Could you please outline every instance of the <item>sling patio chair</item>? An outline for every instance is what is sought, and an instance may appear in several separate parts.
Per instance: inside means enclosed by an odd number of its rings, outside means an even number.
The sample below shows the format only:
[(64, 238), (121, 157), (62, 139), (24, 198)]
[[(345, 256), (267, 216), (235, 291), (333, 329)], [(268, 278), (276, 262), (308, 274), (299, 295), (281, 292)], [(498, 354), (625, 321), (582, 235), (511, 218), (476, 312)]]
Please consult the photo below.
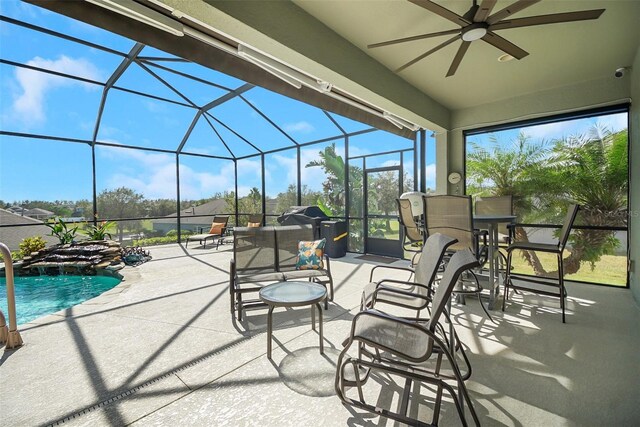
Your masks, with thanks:
[[(457, 243), (451, 246), (448, 250), (450, 254), (460, 250), (470, 249), (479, 261), (487, 261), (481, 255), (480, 240), (487, 231), (476, 230), (473, 225), (472, 204), (471, 196), (441, 195), (434, 196), (424, 196), (424, 211), (425, 227), (427, 234), (440, 233), (457, 239)], [(459, 296), (459, 300), (464, 301), (464, 295), (477, 295), (480, 305), (487, 316), (493, 323), (493, 319), (482, 301), (481, 296), (483, 289), (475, 272), (470, 269), (461, 280), (453, 293)], [(445, 256), (445, 264), (449, 257)]]
[(404, 236), (402, 246), (405, 251), (411, 252), (415, 253), (411, 261), (412, 266), (416, 264), (418, 260), (424, 240), (424, 231), (416, 222), (412, 211), (410, 199), (405, 199), (397, 198), (396, 202), (398, 206), (399, 220), (400, 225), (402, 228)]
[[(463, 272), (478, 265), (478, 261), (469, 249), (457, 251), (451, 258), (431, 302), (431, 317), (425, 324), (391, 315), (375, 309), (368, 309), (356, 314), (352, 321), (350, 335), (338, 358), (335, 382), (336, 393), (344, 405), (350, 406), (414, 426), (438, 425), (443, 395), (445, 389), (453, 401), (462, 425), (467, 425), (464, 405), (466, 404), (476, 426), (480, 424), (457, 363), (448, 344), (444, 329), (439, 322), (456, 283)], [(400, 401), (396, 409), (381, 407), (381, 400), (393, 401), (385, 393), (393, 393), (396, 385), (388, 386), (389, 380), (395, 378), (404, 379), (404, 387), (399, 395)], [(432, 401), (434, 405), (431, 422), (419, 419), (417, 406)], [(423, 393), (424, 387), (417, 388), (413, 385), (434, 385), (436, 389), (433, 399), (424, 399)], [(452, 370), (452, 375), (441, 375), (442, 359), (447, 361)], [(376, 290), (377, 294), (398, 292), (398, 289), (382, 288)], [(430, 369), (424, 364), (436, 355), (435, 369)], [(357, 356), (350, 356), (349, 351), (355, 344)], [(373, 347), (375, 354), (364, 350)], [(428, 298), (420, 296), (426, 303)]]
[[(507, 272), (505, 282), (505, 288), (502, 306), (502, 311), (504, 311), (506, 301), (509, 297), (509, 289), (526, 291), (548, 296), (556, 297), (560, 298), (560, 303), (562, 314), (562, 322), (565, 323), (565, 301), (567, 294), (564, 284), (564, 267), (563, 258), (564, 252), (570, 233), (572, 227), (577, 215), (580, 205), (574, 204), (569, 206), (559, 236), (558, 242), (554, 244), (527, 242), (516, 242), (510, 245), (507, 249)], [(555, 254), (557, 259), (557, 278), (533, 278), (527, 275), (512, 273), (512, 264), (513, 252), (516, 250), (539, 252)], [(531, 284), (535, 286), (528, 286), (524, 283)], [(515, 278), (519, 282), (514, 282)]]
[[(216, 249), (218, 248), (225, 233), (227, 226), (229, 216), (222, 216), (216, 215), (213, 220), (212, 225), (208, 233), (202, 233), (194, 235), (187, 236), (187, 240), (184, 248), (188, 247), (189, 241), (197, 241), (206, 248), (207, 239), (216, 242)], [(203, 231), (202, 229), (199, 231)]]

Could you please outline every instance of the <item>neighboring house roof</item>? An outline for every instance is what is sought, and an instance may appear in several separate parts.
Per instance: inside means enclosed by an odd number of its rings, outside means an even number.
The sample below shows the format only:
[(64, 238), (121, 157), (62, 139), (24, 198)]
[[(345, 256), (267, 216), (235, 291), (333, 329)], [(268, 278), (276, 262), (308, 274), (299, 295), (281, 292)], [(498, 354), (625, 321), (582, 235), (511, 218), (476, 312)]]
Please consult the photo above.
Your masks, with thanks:
[(0, 241), (8, 246), (10, 250), (14, 251), (19, 249), (19, 245), (22, 240), (28, 237), (39, 236), (43, 237), (48, 244), (54, 244), (58, 242), (57, 238), (50, 236), (50, 229), (44, 225), (42, 221), (26, 216), (18, 215), (4, 209), (0, 209), (0, 225), (6, 226), (28, 224), (30, 225), (11, 227), (0, 227)]
[(54, 212), (39, 208), (32, 208), (34, 209), (29, 209), (27, 210), (25, 215), (30, 215), (28, 216), (37, 215), (46, 215), (51, 216), (55, 215)]
[[(181, 222), (183, 225), (194, 224), (208, 224), (211, 220), (207, 218), (197, 216), (204, 215), (212, 215), (220, 214), (224, 215), (228, 205), (224, 199), (215, 199), (213, 200), (198, 206), (194, 206), (180, 211)], [(161, 219), (155, 219), (151, 221), (154, 223), (175, 223), (177, 215), (178, 214), (174, 213)]]

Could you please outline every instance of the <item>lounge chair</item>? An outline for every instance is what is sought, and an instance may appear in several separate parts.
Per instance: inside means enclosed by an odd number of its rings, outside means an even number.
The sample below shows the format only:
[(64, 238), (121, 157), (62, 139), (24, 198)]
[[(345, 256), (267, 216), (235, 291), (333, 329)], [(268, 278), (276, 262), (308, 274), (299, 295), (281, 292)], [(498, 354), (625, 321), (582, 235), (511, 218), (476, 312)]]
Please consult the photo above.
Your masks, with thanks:
[(207, 239), (216, 242), (216, 249), (218, 248), (224, 235), (226, 231), (229, 216), (220, 216), (216, 215), (213, 220), (211, 228), (208, 233), (202, 233), (188, 236), (186, 241), (185, 248), (188, 247), (189, 241), (197, 241), (206, 248)]

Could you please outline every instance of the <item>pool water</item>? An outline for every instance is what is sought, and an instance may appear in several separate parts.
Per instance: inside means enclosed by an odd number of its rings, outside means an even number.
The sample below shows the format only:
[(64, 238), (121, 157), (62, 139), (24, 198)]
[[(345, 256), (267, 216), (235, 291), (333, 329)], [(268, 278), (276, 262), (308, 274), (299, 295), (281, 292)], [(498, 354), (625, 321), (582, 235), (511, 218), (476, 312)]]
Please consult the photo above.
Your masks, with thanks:
[[(37, 318), (75, 305), (97, 296), (119, 284), (121, 279), (105, 276), (71, 276), (62, 275), (54, 276), (15, 277), (16, 311), (18, 325), (26, 323)], [(9, 323), (7, 307), (6, 279), (0, 276), (0, 307)]]

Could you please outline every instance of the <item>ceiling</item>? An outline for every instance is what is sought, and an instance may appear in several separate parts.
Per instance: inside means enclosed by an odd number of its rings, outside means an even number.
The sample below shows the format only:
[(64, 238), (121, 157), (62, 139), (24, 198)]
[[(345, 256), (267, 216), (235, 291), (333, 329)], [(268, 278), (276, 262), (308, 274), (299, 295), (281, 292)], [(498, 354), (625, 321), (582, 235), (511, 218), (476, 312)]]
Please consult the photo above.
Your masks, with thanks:
[[(524, 59), (501, 62), (497, 60), (504, 52), (480, 40), (472, 43), (456, 74), (444, 78), (461, 42), (455, 42), (399, 73), (400, 77), (447, 108), (453, 110), (463, 109), (539, 91), (613, 76), (615, 69), (632, 64), (640, 41), (640, 0), (572, 1), (544, 0), (513, 15), (514, 18), (592, 9), (607, 9), (598, 20), (545, 25), (496, 31), (495, 32), (530, 53)], [(293, 0), (298, 6), (390, 70), (395, 69), (446, 40), (449, 36), (420, 40), (367, 50), (368, 44), (404, 37), (456, 28), (455, 24), (405, 0), (328, 1), (316, 0)], [(439, 4), (460, 15), (464, 14), (472, 4), (471, 0), (435, 0)], [(493, 14), (516, 0), (498, 0)]]

